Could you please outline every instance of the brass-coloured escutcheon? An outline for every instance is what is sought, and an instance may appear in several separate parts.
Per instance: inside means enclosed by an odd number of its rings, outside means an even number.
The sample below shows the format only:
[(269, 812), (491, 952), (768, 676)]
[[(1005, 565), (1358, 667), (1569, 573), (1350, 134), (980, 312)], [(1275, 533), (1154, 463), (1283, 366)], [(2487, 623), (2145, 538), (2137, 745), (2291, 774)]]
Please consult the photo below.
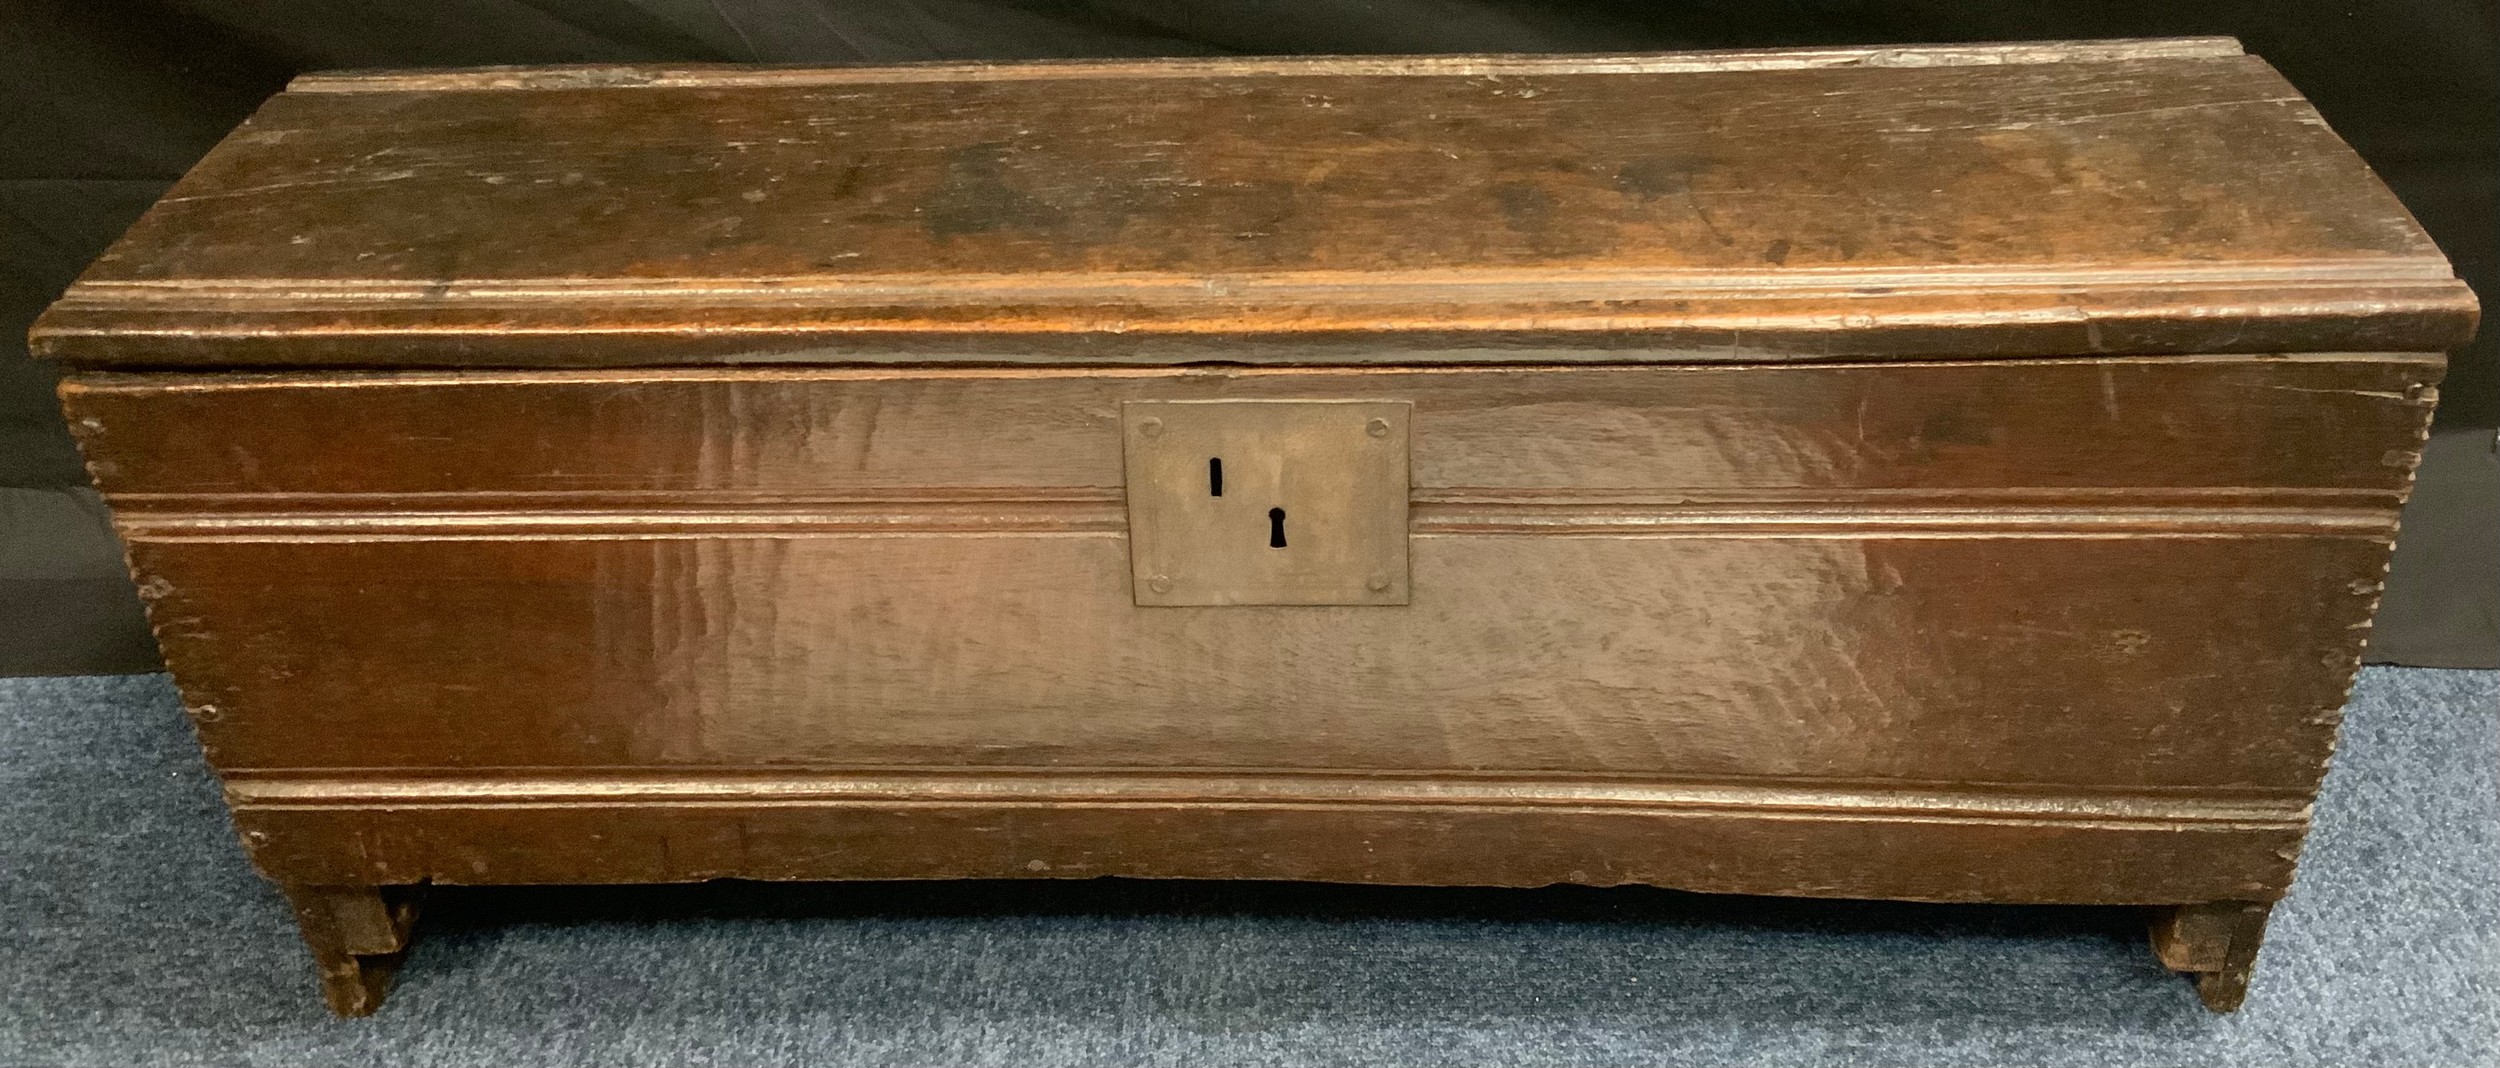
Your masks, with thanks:
[(1134, 401), (1122, 405), (1125, 476), (1135, 603), (1142, 606), (1225, 605), (1405, 605), (1410, 599), (1408, 560), (1409, 440), (1412, 404), (1401, 401)]

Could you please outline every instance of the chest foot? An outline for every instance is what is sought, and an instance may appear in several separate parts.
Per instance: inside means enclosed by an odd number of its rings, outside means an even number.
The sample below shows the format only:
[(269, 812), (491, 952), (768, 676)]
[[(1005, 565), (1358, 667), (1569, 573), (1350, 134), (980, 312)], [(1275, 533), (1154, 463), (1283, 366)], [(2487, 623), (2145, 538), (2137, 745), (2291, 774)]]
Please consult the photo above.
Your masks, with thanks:
[(2168, 907), (2155, 917), (2151, 930), (2153, 949), (2166, 968), (2192, 975), (2201, 1001), (2212, 1012), (2235, 1012), (2245, 1000), (2271, 903), (2227, 901)]
[(336, 1015), (349, 1017), (369, 1015), (378, 1007), (405, 953), (417, 910), (417, 887), (356, 887), (292, 885), (283, 888), (293, 907), (303, 937), (312, 954), (326, 1002)]

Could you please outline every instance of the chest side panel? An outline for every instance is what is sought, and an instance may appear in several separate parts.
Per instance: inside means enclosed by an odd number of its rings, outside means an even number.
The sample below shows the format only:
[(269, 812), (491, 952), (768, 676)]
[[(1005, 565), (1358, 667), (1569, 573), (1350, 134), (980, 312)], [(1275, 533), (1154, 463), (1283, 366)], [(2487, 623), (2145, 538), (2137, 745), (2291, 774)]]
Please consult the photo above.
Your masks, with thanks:
[[(935, 805), (1032, 821), (1090, 805), (1128, 813), (1056, 839), (1060, 874), (1260, 874), (1256, 866), (1197, 868), (1156, 847), (1158, 804), (1224, 811), (1218, 842), (1305, 811), (1421, 844), (1385, 869), (1311, 853), (1282, 876), (1448, 881), (1455, 821), (1606, 812), (1637, 842), (1677, 814), (1679, 862), (1635, 846), (1607, 876), (1708, 889), (2119, 900), (2279, 889), (2349, 683), (2440, 366), (2436, 357), (2316, 356), (1806, 367), (1100, 371), (904, 370), (80, 377), (64, 393), (122, 527), (167, 653), (245, 824), (281, 835), (262, 863), (333, 874), (347, 846), (388, 874), (445, 879), (804, 874), (829, 833), (895, 874), (1005, 874), (1029, 858), (974, 827), (943, 864), (912, 868), (908, 842), (802, 813)], [(1412, 606), (1140, 608), (1129, 597), (1117, 412), (1123, 400), (1224, 397), (1395, 399), (1413, 403)], [(491, 849), (496, 823), (563, 810), (578, 833), (678, 840), (680, 853), (592, 860)], [(1961, 857), (1939, 872), (1891, 871), (1869, 843), (1901, 835), (1900, 848)], [(697, 815), (745, 806), (729, 822), (784, 844), (753, 854)], [(1570, 878), (1567, 861), (1524, 854), (1498, 882)], [(2072, 876), (2024, 876), (2053, 841), (2081, 866)], [(1786, 853), (1832, 850), (1828, 870)]]

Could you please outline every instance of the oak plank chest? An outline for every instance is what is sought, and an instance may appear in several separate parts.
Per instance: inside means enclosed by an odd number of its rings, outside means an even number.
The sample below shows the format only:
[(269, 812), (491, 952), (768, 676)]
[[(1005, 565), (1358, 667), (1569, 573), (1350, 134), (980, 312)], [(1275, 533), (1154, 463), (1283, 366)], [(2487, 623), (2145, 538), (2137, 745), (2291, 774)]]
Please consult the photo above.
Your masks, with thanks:
[(569, 68), (306, 76), (232, 133), (42, 318), (33, 344), (71, 369), (61, 391), (249, 854), (294, 899), (334, 1009), (370, 1012), (408, 935), (407, 888), (434, 883), (1137, 876), (1503, 885), (1640, 883), (1712, 892), (2156, 906), (2155, 948), (2224, 1009), (2244, 990), (2267, 906), (2287, 889), (2449, 349), (2473, 332), (2476, 304), (2402, 208), (2281, 77), (2225, 40), (1624, 56), (1215, 60), (821, 69)]

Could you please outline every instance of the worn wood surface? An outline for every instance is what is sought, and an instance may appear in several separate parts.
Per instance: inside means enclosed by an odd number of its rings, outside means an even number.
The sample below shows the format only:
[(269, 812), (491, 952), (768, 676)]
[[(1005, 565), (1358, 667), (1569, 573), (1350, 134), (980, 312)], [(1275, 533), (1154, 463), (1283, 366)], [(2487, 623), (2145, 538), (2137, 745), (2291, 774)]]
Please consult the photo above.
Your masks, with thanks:
[(1732, 360), (2350, 349), (2439, 352), (2471, 334), (2474, 301), (2403, 209), (2280, 76), (2222, 41), (2064, 48), (2035, 45), (1636, 58), (1472, 57), (1006, 65), (798, 71), (628, 69), (316, 77), (273, 99), (192, 172), (38, 324), (37, 352), (88, 364), (459, 366), (669, 364), (712, 361), (1242, 361), (1307, 362)]
[[(2475, 306), (2424, 236), (2281, 78), (2225, 41), (2195, 40), (1630, 57), (1235, 60), (807, 70), (602, 68), (312, 76), (277, 98), (206, 160), (37, 324), (36, 349), (74, 364), (61, 392), (248, 850), (294, 897), (335, 1008), (369, 1011), (406, 932), (375, 887), (444, 883), (1126, 875), (1508, 885), (1637, 883), (1740, 893), (2175, 905), (2155, 944), (2225, 1008), (2244, 990), (2264, 905), (2286, 889), (2451, 345), (2471, 331)], [(1139, 605), (1120, 412), (1142, 401), (1385, 401), (1405, 415), (1404, 572), (1370, 605)]]
[(2160, 909), (2150, 929), (2156, 957), (2169, 969), (2190, 974), (2195, 980), (2201, 1001), (2214, 1012), (2235, 1012), (2245, 1000), (2272, 905), (2268, 902), (2220, 900)]
[(938, 513), (971, 501), (965, 522), (980, 522), (982, 501), (1116, 511), (1123, 481), (1119, 404), (1132, 400), (1325, 398), (1403, 400), (1415, 405), (1411, 476), (1421, 508), (1455, 519), (1471, 502), (1674, 505), (1683, 517), (1758, 501), (1823, 502), (1841, 511), (1884, 502), (1957, 503), (2009, 520), (2040, 503), (2094, 511), (2272, 498), (2385, 510), (2409, 483), (2410, 452), (2445, 362), (2436, 354), (2314, 354), (1954, 364), (1348, 369), (745, 369), (602, 372), (79, 375), (62, 387), (72, 426), (123, 521), (152, 527), (168, 515), (209, 517), (225, 511), (389, 514), (438, 506), (485, 511), (654, 509), (735, 518), (736, 507), (865, 504)]
[(1420, 885), (1512, 886), (1637, 884), (1722, 892), (1973, 902), (2131, 903), (2279, 895), (2302, 830), (2295, 820), (2037, 820), (2005, 817), (1708, 810), (1543, 804), (1416, 805), (1396, 803), (1225, 805), (1195, 794), (1158, 800), (1019, 803), (990, 799), (952, 804), (922, 799), (874, 803), (777, 802), (751, 797), (707, 802), (405, 803), (387, 808), (338, 803), (239, 806), (235, 816), (261, 869), (377, 881), (536, 883), (663, 882), (725, 877), (775, 879), (1084, 878), (1100, 876), (1281, 879)]
[(236, 770), (543, 769), (820, 767), (1113, 767), (1573, 773), (1678, 779), (1744, 776), (2260, 793), (2294, 810), (2319, 775), (2385, 554), (2384, 534), (2335, 538), (1840, 533), (1789, 539), (1676, 534), (1422, 536), (1413, 547), (1415, 602), (1405, 611), (1249, 606), (1138, 610), (1119, 534), (804, 534), (647, 539), (628, 532), (510, 540), (434, 540), (403, 530), (372, 541), (135, 542), (136, 566), (153, 579), (160, 634), (192, 701), (221, 710), (201, 734), (222, 767)]
[(323, 997), (333, 1012), (341, 1016), (364, 1016), (376, 1011), (404, 958), (417, 909), (414, 887), (376, 888), (369, 879), (351, 878), (334, 885), (287, 883), (281, 885), (296, 915), (300, 932), (313, 956)]
[[(2360, 354), (1869, 365), (1431, 370), (779, 370), (73, 377), (63, 392), (126, 535), (171, 660), (263, 865), (282, 880), (383, 882), (1054, 873), (1492, 882), (1647, 881), (1696, 889), (1968, 899), (2170, 901), (2279, 894), (2352, 670), (2440, 366), (2437, 357)], [(1208, 397), (1402, 398), (1412, 402), (1412, 606), (1136, 608), (1120, 497), (1122, 401)], [(1552, 836), (1578, 819), (1616, 829), (1461, 864), (1458, 843)], [(1186, 824), (1208, 847), (1174, 852), (1169, 829)], [(1342, 856), (1297, 842), (1365, 842)]]

